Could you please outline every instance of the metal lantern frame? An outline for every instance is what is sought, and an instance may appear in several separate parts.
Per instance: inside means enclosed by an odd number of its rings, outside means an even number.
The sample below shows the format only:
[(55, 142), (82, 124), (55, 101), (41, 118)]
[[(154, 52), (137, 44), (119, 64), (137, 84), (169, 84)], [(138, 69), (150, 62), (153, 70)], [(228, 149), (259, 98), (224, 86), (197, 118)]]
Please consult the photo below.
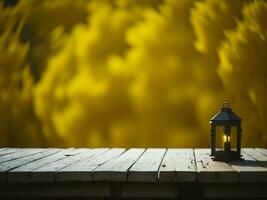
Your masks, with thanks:
[[(229, 106), (229, 103), (225, 102), (224, 102), (221, 108), (220, 112), (219, 112), (210, 120), (211, 128), (211, 156), (214, 156), (215, 161), (216, 160), (221, 160), (225, 161), (230, 160), (242, 160), (241, 155), (241, 139), (242, 135), (241, 118), (235, 114)], [(216, 149), (216, 127), (223, 127), (224, 134), (223, 138), (224, 142), (224, 148), (219, 150)], [(231, 149), (231, 138), (232, 134), (231, 131), (235, 126), (236, 128), (236, 135), (237, 133), (236, 142), (236, 150)]]

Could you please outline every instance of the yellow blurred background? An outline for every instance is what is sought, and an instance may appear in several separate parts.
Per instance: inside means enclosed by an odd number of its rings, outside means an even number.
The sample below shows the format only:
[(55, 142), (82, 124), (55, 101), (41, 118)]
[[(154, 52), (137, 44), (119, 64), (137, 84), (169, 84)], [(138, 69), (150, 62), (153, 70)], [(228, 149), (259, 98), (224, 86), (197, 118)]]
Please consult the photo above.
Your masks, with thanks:
[(128, 0), (44, 0), (40, 1), (30, 0), (0, 0), (0, 146), (23, 147), (104, 147), (208, 147), (210, 143), (210, 129), (209, 120), (220, 108), (223, 101), (229, 101), (232, 108), (242, 119), (243, 132), (242, 145), (247, 146), (267, 147), (267, 11), (267, 2), (263, 0), (248, 1), (242, 0)]

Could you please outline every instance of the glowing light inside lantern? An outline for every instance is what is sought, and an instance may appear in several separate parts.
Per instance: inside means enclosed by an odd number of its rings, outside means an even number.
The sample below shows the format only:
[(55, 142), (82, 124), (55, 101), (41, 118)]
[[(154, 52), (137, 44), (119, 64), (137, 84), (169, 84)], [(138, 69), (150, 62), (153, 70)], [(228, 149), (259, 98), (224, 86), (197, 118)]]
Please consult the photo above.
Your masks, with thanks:
[(225, 134), (223, 137), (223, 141), (226, 142), (227, 142), (227, 136)]
[(230, 136), (228, 136), (224, 135), (223, 137), (223, 141), (226, 142), (230, 142)]

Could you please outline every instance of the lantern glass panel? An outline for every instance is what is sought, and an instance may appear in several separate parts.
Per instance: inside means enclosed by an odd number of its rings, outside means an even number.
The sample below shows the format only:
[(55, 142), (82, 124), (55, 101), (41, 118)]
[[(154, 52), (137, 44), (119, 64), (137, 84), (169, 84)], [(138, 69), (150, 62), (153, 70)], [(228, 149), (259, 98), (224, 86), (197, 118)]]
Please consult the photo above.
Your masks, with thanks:
[(216, 139), (216, 151), (223, 151), (224, 149), (224, 138), (225, 140), (224, 127), (222, 126), (216, 126), (216, 135), (215, 133)]
[(237, 151), (237, 127), (236, 126), (232, 126), (231, 129), (231, 150), (233, 151)]

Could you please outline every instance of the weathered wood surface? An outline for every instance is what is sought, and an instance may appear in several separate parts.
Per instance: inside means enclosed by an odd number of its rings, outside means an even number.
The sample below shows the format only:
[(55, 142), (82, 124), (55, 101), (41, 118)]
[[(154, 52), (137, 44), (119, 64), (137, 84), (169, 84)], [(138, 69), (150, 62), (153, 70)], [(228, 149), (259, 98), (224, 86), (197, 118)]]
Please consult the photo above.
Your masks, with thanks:
[(116, 148), (112, 149), (103, 149), (98, 152), (95, 152), (95, 154), (90, 155), (86, 158), (84, 158), (81, 162), (77, 162), (70, 165), (62, 169), (60, 169), (56, 175), (56, 179), (59, 181), (92, 181), (93, 179), (92, 175), (94, 171), (97, 167), (99, 167), (107, 162), (116, 158), (120, 155), (125, 151), (125, 149), (119, 148)]
[(16, 151), (18, 151), (18, 149), (16, 148), (1, 148), (0, 152), (0, 156), (2, 156), (12, 153)]
[(130, 149), (118, 157), (105, 163), (94, 170), (93, 176), (93, 180), (96, 181), (127, 181), (127, 173), (130, 168), (136, 161), (144, 152), (146, 150), (142, 149)]
[(69, 163), (73, 163), (77, 160), (73, 159), (72, 158), (76, 156), (81, 154), (84, 150), (85, 149), (76, 149), (70, 148), (72, 149), (64, 149), (60, 151), (56, 149), (54, 150), (50, 156), (39, 159), (21, 166), (12, 170), (8, 173), (8, 178), (10, 182), (22, 182), (31, 181), (35, 182), (40, 181), (53, 181), (55, 172), (59, 170), (58, 169), (62, 168)]
[(194, 153), (195, 151), (196, 166), (198, 174), (198, 181), (203, 182), (237, 182), (238, 180), (238, 174), (236, 170), (232, 166), (225, 162), (215, 161), (210, 157), (210, 149), (195, 149)]
[(159, 177), (158, 177), (160, 182), (172, 182), (178, 181), (176, 182), (183, 181), (194, 182), (196, 179), (196, 166), (193, 149), (168, 149), (164, 157), (161, 165), (159, 171)]
[(14, 169), (23, 165), (34, 161), (47, 156), (53, 153), (53, 149), (28, 149), (26, 150), (20, 150), (20, 152), (15, 152), (2, 157), (3, 158), (8, 158), (6, 159), (2, 159), (3, 162), (0, 163), (0, 182), (5, 182), (7, 181), (10, 170)]
[[(265, 165), (267, 160), (267, 157), (258, 155), (257, 150), (248, 149), (247, 149), (242, 150), (242, 154), (244, 159), (244, 161), (231, 161), (230, 163), (237, 171), (239, 175), (239, 182), (266, 182), (267, 180), (267, 166)], [(264, 160), (257, 160), (257, 158), (259, 158)]]
[(128, 181), (137, 182), (156, 182), (158, 179), (158, 172), (163, 158), (166, 151), (166, 149), (147, 149), (144, 153), (133, 165), (129, 170), (128, 175)]
[(0, 151), (0, 178), (1, 182), (6, 181), (10, 182), (69, 181), (107, 181), (130, 182), (227, 182), (267, 182), (267, 153), (266, 149), (258, 149), (246, 148), (242, 149), (242, 154), (245, 161), (234, 161), (226, 162), (214, 161), (210, 156), (210, 149), (151, 149), (135, 148), (131, 149), (115, 148), (111, 149), (105, 148), (97, 148), (93, 149), (81, 148), (76, 149), (74, 148), (65, 149), (51, 148), (46, 149), (34, 148), (25, 148), (21, 149), (17, 148), (2, 148)]
[[(133, 148), (127, 150), (123, 148), (96, 148), (92, 149), (82, 148), (71, 148), (67, 149), (51, 148), (44, 149), (38, 148), (4, 148), (0, 149), (0, 197), (19, 196), (29, 197), (36, 196), (45, 184), (46, 191), (50, 191), (57, 196), (66, 197), (70, 196), (113, 197), (124, 197), (128, 198), (150, 197), (171, 198), (178, 197), (186, 184), (194, 184), (201, 185), (203, 196), (213, 198), (221, 190), (220, 186), (227, 190), (224, 195), (220, 194), (222, 198), (229, 197), (243, 197), (240, 192), (246, 187), (246, 194), (253, 197), (253, 192), (258, 192), (255, 197), (267, 197), (267, 192), (263, 192), (262, 189), (267, 190), (267, 150), (259, 148), (242, 148), (243, 161), (236, 161), (224, 162), (214, 161), (210, 156), (210, 149), (175, 149), (153, 148), (155, 149)], [(69, 188), (68, 192), (64, 193), (64, 185)], [(250, 185), (259, 185), (259, 187), (250, 187)], [(42, 193), (41, 197), (46, 197), (46, 194)], [(13, 189), (18, 192), (12, 193)], [(81, 185), (80, 188), (74, 184)], [(48, 188), (53, 186), (56, 188)]]

